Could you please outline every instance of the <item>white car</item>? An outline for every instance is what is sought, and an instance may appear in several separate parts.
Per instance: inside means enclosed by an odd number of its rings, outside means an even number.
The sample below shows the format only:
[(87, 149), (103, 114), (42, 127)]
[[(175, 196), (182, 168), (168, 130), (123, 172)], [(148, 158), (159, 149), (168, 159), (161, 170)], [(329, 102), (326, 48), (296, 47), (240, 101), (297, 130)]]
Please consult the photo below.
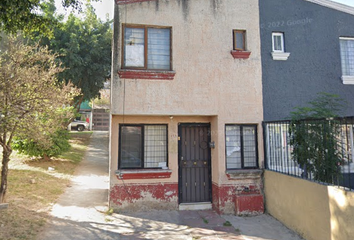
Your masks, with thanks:
[(85, 129), (89, 129), (89, 123), (88, 123), (85, 121), (77, 120), (75, 119), (74, 121), (69, 124), (68, 128), (69, 130), (76, 129), (78, 131), (84, 131)]

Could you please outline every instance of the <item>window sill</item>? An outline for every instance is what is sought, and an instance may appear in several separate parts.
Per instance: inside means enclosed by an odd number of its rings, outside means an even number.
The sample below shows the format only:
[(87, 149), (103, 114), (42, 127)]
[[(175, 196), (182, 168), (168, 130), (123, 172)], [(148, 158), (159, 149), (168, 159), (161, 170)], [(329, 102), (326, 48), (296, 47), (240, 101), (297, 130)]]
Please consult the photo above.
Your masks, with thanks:
[(129, 179), (154, 179), (159, 178), (157, 179), (166, 178), (170, 178), (172, 171), (167, 169), (141, 169), (137, 170), (117, 170), (115, 173), (117, 178), (120, 179), (126, 180)]
[(120, 78), (131, 79), (142, 79), (161, 80), (173, 80), (176, 73), (173, 71), (164, 71), (144, 70), (136, 70), (124, 69), (120, 69), (118, 72)]
[(258, 169), (243, 169), (241, 170), (228, 170), (227, 169), (226, 174), (229, 180), (250, 179), (256, 179), (261, 178), (263, 171), (264, 170)]
[(283, 52), (273, 52), (271, 53), (272, 55), (273, 60), (278, 60), (285, 61), (289, 58), (290, 54), (291, 53)]
[(230, 52), (234, 59), (248, 59), (250, 56), (251, 52), (247, 51), (243, 51), (231, 50), (231, 52)]
[(352, 85), (354, 84), (354, 76), (342, 76), (341, 78), (343, 82), (343, 84), (347, 84)]

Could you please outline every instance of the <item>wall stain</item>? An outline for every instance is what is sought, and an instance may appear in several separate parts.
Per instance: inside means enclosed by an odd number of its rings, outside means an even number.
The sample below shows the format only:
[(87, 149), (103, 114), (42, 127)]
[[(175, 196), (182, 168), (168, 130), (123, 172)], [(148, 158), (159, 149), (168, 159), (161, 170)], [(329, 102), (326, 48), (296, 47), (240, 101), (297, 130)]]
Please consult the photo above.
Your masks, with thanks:
[(214, 15), (215, 15), (217, 14), (219, 9), (221, 5), (221, 0), (210, 0), (212, 10)]
[(155, 10), (158, 11), (159, 11), (159, 0), (156, 0), (155, 3)]
[(184, 19), (186, 20), (188, 19), (189, 11), (189, 0), (178, 0), (178, 5), (181, 6), (182, 4), (182, 8)]

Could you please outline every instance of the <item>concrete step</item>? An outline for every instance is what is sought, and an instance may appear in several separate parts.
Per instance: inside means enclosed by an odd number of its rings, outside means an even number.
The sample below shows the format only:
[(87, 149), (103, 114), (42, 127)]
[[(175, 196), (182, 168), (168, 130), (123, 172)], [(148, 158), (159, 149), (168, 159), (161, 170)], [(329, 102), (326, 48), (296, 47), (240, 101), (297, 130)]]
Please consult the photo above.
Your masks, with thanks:
[(212, 204), (209, 202), (199, 202), (195, 203), (181, 203), (179, 206), (179, 210), (208, 210), (212, 209)]

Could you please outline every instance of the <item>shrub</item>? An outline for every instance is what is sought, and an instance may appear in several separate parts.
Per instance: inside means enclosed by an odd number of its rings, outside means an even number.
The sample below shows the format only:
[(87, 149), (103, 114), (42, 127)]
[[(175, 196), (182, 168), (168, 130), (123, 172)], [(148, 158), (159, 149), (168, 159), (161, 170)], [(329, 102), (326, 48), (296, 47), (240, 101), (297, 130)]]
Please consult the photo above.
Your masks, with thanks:
[(47, 145), (48, 144), (44, 145), (39, 142), (32, 139), (21, 139), (15, 138), (12, 145), (13, 149), (19, 151), (20, 153), (35, 157), (42, 157), (46, 159), (57, 156), (66, 151), (70, 150), (69, 138), (69, 134), (67, 130), (58, 130), (50, 136), (51, 144)]

